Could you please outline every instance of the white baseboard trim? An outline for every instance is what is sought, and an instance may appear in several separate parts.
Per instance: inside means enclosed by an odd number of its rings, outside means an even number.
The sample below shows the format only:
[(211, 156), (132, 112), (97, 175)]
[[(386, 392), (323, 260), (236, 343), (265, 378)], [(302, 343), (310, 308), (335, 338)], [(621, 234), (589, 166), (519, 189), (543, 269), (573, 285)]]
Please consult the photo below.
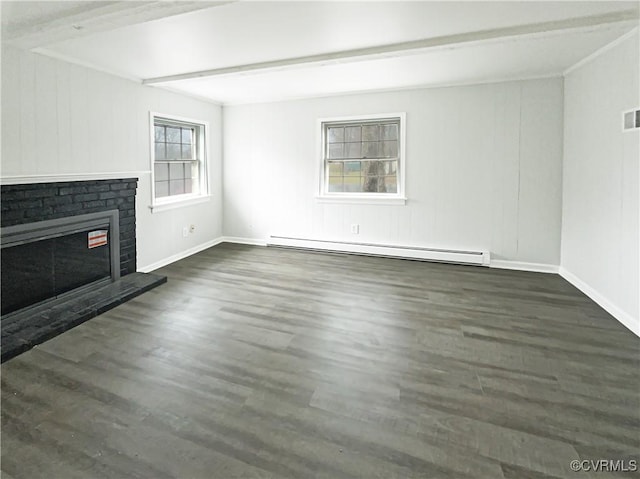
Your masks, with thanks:
[(222, 236), (183, 251), (143, 267), (139, 267), (137, 270), (144, 273), (148, 273), (175, 262), (214, 246), (223, 242)]
[(266, 246), (267, 244), (266, 240), (261, 239), (249, 238), (240, 237), (222, 236), (220, 242), (226, 242), (231, 243), (251, 245), (262, 246)]
[(492, 268), (513, 270), (533, 272), (550, 273), (557, 274), (559, 269), (557, 265), (542, 263), (534, 263), (504, 260), (491, 260), (490, 267)]
[(629, 314), (618, 307), (592, 287), (564, 268), (560, 266), (559, 271), (560, 276), (577, 288), (604, 309), (623, 325), (637, 336), (640, 337), (640, 318), (634, 318)]
[(440, 262), (488, 266), (490, 258), (488, 252), (476, 251), (463, 251), (412, 246), (390, 245), (370, 243), (360, 243), (341, 241), (322, 240), (303, 238), (295, 238), (275, 236), (271, 236), (266, 243), (270, 246), (275, 246), (326, 251), (362, 255), (390, 257)]

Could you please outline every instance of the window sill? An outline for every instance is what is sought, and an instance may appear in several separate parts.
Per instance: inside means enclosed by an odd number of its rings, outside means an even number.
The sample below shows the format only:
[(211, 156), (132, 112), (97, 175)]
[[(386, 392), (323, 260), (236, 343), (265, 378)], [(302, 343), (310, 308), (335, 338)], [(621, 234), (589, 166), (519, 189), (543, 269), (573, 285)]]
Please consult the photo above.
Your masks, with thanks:
[(407, 200), (405, 197), (385, 197), (363, 196), (315, 196), (318, 203), (324, 203), (359, 204), (382, 205), (405, 205)]
[(197, 196), (185, 198), (173, 199), (172, 200), (154, 204), (148, 206), (152, 213), (155, 213), (169, 210), (204, 203), (208, 202), (212, 199), (210, 195), (203, 195), (201, 196)]

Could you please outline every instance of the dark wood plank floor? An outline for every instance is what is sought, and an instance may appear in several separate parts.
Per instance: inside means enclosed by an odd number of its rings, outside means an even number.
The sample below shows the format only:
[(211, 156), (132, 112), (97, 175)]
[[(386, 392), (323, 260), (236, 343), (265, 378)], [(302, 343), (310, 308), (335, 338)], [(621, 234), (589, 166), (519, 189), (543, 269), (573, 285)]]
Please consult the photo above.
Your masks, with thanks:
[(559, 276), (460, 266), (223, 244), (157, 271), (169, 277), (169, 282), (2, 365), (2, 478), (15, 478), (507, 478), (610, 477), (602, 473), (573, 473), (571, 460), (640, 459), (640, 340)]

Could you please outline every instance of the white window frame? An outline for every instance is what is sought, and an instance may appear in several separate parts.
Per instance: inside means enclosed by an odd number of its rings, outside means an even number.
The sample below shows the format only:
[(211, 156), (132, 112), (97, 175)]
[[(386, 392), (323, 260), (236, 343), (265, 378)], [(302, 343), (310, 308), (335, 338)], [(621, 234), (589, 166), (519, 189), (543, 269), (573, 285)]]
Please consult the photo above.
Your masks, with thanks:
[[(317, 120), (317, 129), (319, 136), (318, 142), (319, 144), (318, 193), (316, 197), (319, 202), (326, 203), (378, 204), (402, 205), (406, 204), (405, 188), (406, 168), (406, 112), (397, 112), (395, 113), (373, 114), (338, 117), (321, 118)], [(397, 170), (398, 192), (392, 193), (328, 192), (327, 173), (328, 169), (325, 149), (326, 145), (326, 124), (375, 121), (387, 119), (399, 121), (399, 128), (398, 137), (400, 145)]]
[[(181, 207), (210, 201), (209, 160), (209, 133), (210, 135), (209, 123), (205, 121), (168, 114), (150, 111), (149, 118), (150, 160), (151, 192), (151, 203), (149, 207), (153, 213)], [(199, 162), (199, 192), (156, 198), (155, 189), (155, 143), (154, 128), (156, 120), (163, 120), (197, 128), (199, 133), (196, 136), (196, 151), (200, 152), (198, 160)]]

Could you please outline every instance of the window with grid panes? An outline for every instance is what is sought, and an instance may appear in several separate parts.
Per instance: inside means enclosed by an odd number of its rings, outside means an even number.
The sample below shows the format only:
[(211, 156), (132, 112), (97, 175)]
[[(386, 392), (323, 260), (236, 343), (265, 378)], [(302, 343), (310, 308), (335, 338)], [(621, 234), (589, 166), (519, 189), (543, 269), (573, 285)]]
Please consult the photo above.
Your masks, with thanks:
[(401, 117), (396, 117), (341, 121), (326, 121), (322, 123), (323, 133), (323, 161), (324, 170), (322, 190), (323, 196), (336, 196), (393, 197), (401, 195), (401, 186), (399, 170), (401, 166)]
[(153, 116), (153, 147), (154, 155), (153, 166), (154, 196), (157, 201), (191, 197), (205, 194), (202, 179), (204, 167), (204, 125), (196, 123), (190, 123), (162, 117)]

